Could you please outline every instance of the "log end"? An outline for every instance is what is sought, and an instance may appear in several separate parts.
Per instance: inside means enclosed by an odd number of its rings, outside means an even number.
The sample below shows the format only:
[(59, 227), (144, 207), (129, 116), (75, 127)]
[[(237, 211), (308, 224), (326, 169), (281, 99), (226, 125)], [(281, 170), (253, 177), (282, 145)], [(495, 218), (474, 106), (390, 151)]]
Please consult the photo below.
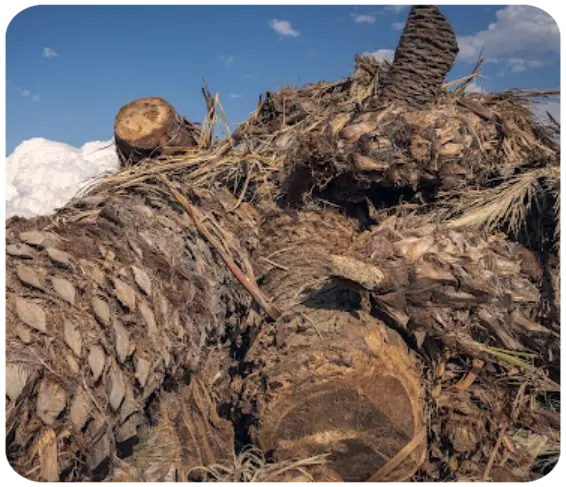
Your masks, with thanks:
[(327, 454), (327, 466), (344, 481), (366, 481), (379, 471), (380, 481), (407, 481), (422, 463), (426, 448), (426, 436), (422, 435), (423, 429), (423, 400), (419, 381), (406, 350), (401, 347), (402, 340), (381, 323), (369, 318), (363, 324), (354, 319), (345, 320), (342, 336), (325, 337), (324, 326), (318, 321), (323, 339), (295, 354), (290, 353), (277, 364), (265, 370), (264, 380), (268, 391), (264, 401), (260, 399), (259, 426), (255, 436), (264, 451), (274, 453), (277, 460), (290, 460)]
[(159, 146), (162, 138), (166, 134), (170, 120), (174, 118), (175, 112), (169, 103), (160, 97), (150, 97), (138, 99), (122, 107), (118, 113), (115, 120), (115, 135), (120, 139), (137, 148), (151, 149)]

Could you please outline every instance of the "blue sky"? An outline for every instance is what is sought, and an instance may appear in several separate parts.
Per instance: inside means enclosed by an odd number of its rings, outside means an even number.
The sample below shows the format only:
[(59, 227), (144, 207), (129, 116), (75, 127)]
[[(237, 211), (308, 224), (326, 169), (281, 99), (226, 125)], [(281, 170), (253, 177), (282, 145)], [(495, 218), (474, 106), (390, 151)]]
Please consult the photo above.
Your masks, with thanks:
[[(407, 7), (359, 6), (39, 6), (22, 11), (11, 21), (7, 33), (7, 154), (21, 141), (34, 137), (42, 137), (79, 146), (88, 141), (109, 139), (112, 135), (114, 117), (121, 106), (138, 97), (162, 96), (193, 121), (202, 121), (205, 111), (200, 89), (202, 78), (206, 77), (211, 92), (219, 92), (230, 123), (243, 121), (257, 104), (259, 94), (267, 89), (275, 90), (284, 85), (297, 85), (322, 79), (333, 80), (345, 77), (351, 72), (354, 55), (360, 52), (372, 52), (379, 56), (391, 56), (398, 42), (408, 11)], [(478, 86), (490, 92), (506, 88), (559, 89), (559, 31), (553, 19), (538, 8), (517, 6), (440, 6), (459, 38), (461, 53), (449, 79), (469, 74), (482, 46), (487, 60)]]

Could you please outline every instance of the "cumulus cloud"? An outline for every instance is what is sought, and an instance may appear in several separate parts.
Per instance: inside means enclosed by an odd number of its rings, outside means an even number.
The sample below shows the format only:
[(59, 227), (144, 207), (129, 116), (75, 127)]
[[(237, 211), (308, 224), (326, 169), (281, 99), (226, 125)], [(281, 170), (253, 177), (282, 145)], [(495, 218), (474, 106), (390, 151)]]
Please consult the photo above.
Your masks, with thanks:
[(364, 52), (363, 54), (374, 57), (376, 59), (380, 61), (384, 60), (387, 61), (392, 62), (394, 58), (394, 51), (389, 49), (378, 49), (378, 50), (371, 52)]
[(405, 26), (405, 22), (394, 22), (392, 25), (393, 29), (396, 30), (403, 30)]
[[(519, 5), (512, 5), (496, 11), (496, 21), (492, 23), (485, 29), (472, 35), (462, 36), (457, 39), (460, 47), (459, 58), (463, 60), (475, 61), (483, 50), (482, 56), (489, 58), (509, 57), (516, 53), (522, 53), (522, 58), (527, 52), (531, 60), (542, 54), (553, 54), (558, 55), (560, 48), (560, 34), (558, 26), (552, 17), (545, 12), (535, 7)], [(525, 68), (536, 67), (525, 64)]]
[(32, 95), (32, 101), (36, 102), (40, 101), (40, 95)]
[(375, 15), (369, 14), (360, 14), (352, 13), (351, 16), (353, 19), (355, 23), (366, 23), (371, 24), (375, 23), (376, 19)]
[(230, 93), (228, 96), (233, 99), (238, 99), (243, 97), (243, 95), (239, 93)]
[(53, 49), (54, 48), (49, 47), (44, 47), (43, 52), (43, 56), (47, 58), (56, 57), (60, 55)]
[(293, 29), (290, 22), (286, 20), (274, 19), (269, 21), (269, 24), (274, 31), (283, 36), (297, 37), (301, 35), (297, 30)]
[(6, 217), (14, 216), (31, 217), (37, 215), (49, 215), (56, 209), (62, 207), (92, 182), (119, 169), (120, 163), (112, 140), (104, 142), (89, 142), (79, 149), (68, 145), (39, 138), (34, 138), (21, 143), (6, 160)]
[(30, 97), (32, 94), (30, 90), (28, 89), (24, 89), (21, 91), (21, 95), (25, 97)]
[(231, 55), (225, 55), (221, 54), (218, 59), (225, 67), (228, 67), (232, 65), (235, 61), (235, 56)]

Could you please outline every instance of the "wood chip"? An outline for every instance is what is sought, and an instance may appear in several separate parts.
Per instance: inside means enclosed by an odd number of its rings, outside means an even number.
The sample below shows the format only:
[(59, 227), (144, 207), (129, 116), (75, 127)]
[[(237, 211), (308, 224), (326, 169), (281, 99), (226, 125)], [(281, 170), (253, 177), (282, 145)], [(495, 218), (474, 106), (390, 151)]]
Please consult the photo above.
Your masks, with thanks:
[(134, 398), (134, 394), (130, 383), (129, 382), (125, 384), (125, 395), (120, 411), (120, 419), (123, 423), (131, 415), (137, 411), (139, 411), (143, 408), (136, 402)]
[(110, 458), (111, 452), (110, 444), (110, 439), (108, 433), (104, 433), (102, 436), (95, 444), (92, 448), (92, 453), (88, 457), (88, 462), (90, 470), (93, 471), (97, 469), (103, 462)]
[(84, 427), (91, 414), (91, 402), (86, 393), (81, 387), (79, 387), (72, 401), (70, 409), (70, 418), (74, 428), (78, 433)]
[(148, 335), (151, 336), (157, 333), (157, 328), (154, 314), (150, 307), (143, 301), (139, 303), (139, 309), (146, 324), (148, 329)]
[(92, 306), (94, 314), (97, 319), (102, 325), (107, 326), (110, 324), (110, 308), (107, 302), (96, 296), (92, 298)]
[(145, 271), (137, 267), (132, 265), (131, 267), (133, 272), (135, 281), (138, 286), (146, 295), (151, 296), (151, 280)]
[(25, 259), (32, 259), (34, 256), (33, 248), (25, 244), (11, 244), (6, 246), (6, 253), (11, 256), (20, 258)]
[(106, 354), (100, 345), (95, 345), (91, 347), (88, 359), (88, 362), (92, 372), (94, 381), (97, 381), (101, 375), (104, 368), (106, 359)]
[(151, 363), (143, 358), (138, 357), (136, 356), (134, 361), (135, 371), (135, 376), (142, 389), (144, 388), (150, 371)]
[(43, 284), (42, 284), (36, 271), (31, 267), (20, 264), (17, 266), (16, 271), (18, 278), (25, 284), (36, 289), (43, 290), (44, 288)]
[(77, 357), (80, 357), (82, 352), (82, 337), (80, 331), (75, 323), (69, 320), (65, 320), (64, 325), (64, 336), (65, 342), (70, 349), (74, 352)]
[(73, 355), (69, 352), (67, 355), (67, 361), (69, 368), (72, 373), (76, 375), (79, 373), (80, 369), (79, 365), (77, 361)]
[(60, 480), (59, 475), (59, 469), (57, 449), (57, 438), (55, 433), (50, 427), (39, 437), (36, 443), (37, 452), (39, 456), (40, 464), (40, 476), (42, 480), (49, 482), (57, 482)]
[(118, 442), (123, 442), (128, 440), (137, 436), (137, 429), (140, 422), (140, 418), (137, 414), (133, 414), (120, 426), (117, 433), (116, 438)]
[(15, 332), (20, 339), (24, 344), (28, 344), (31, 343), (32, 339), (32, 335), (31, 331), (28, 327), (21, 324), (21, 323), (17, 323), (15, 327)]
[(106, 275), (99, 267), (93, 266), (91, 269), (90, 275), (93, 281), (101, 287), (107, 286), (106, 285)]
[(32, 231), (24, 232), (19, 235), (20, 240), (25, 243), (35, 247), (43, 248), (47, 246), (55, 247), (61, 242), (61, 238), (55, 234), (44, 232)]
[(11, 401), (16, 401), (23, 390), (33, 377), (35, 374), (35, 369), (31, 366), (19, 363), (8, 363), (6, 366), (6, 394)]
[(347, 256), (331, 255), (329, 262), (330, 272), (333, 276), (342, 278), (357, 283), (362, 287), (369, 290), (374, 290), (378, 289), (382, 286), (386, 279), (384, 272), (377, 267), (372, 265)]
[(113, 279), (115, 291), (116, 296), (120, 303), (131, 311), (135, 311), (136, 301), (136, 295), (134, 289), (130, 286), (122, 281), (116, 278)]
[(122, 372), (118, 366), (115, 366), (112, 373), (110, 390), (109, 395), (109, 402), (114, 411), (118, 411), (122, 402), (124, 398), (125, 394), (124, 378)]
[(67, 253), (52, 247), (46, 249), (48, 256), (51, 260), (55, 264), (65, 268), (71, 268), (73, 260), (71, 256)]
[(52, 277), (51, 280), (53, 287), (55, 291), (60, 297), (71, 305), (75, 305), (76, 299), (76, 290), (73, 284), (69, 281), (65, 279), (56, 277)]
[(20, 320), (27, 325), (35, 329), (44, 333), (46, 332), (46, 314), (42, 307), (30, 301), (23, 298), (17, 297), (16, 300), (16, 312)]
[(57, 383), (49, 380), (43, 380), (40, 384), (37, 399), (36, 411), (39, 417), (45, 424), (50, 426), (54, 423), (56, 419), (66, 406), (67, 400), (67, 395), (64, 389)]
[(115, 333), (114, 338), (114, 343), (117, 356), (119, 362), (124, 363), (127, 359), (129, 355), (130, 348), (130, 344), (129, 335), (126, 329), (120, 322), (116, 321), (114, 324), (114, 329)]

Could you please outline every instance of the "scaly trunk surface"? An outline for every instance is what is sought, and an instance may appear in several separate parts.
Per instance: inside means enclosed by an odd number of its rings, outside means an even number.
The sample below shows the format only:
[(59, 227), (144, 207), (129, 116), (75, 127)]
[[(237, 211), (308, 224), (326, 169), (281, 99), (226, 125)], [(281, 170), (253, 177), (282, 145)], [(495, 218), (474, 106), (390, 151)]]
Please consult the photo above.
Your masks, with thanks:
[(232, 330), (237, 328), (239, 312), (250, 303), (248, 296), (226, 267), (203, 240), (173, 200), (155, 186), (108, 197), (95, 195), (73, 202), (51, 218), (11, 219), (7, 224), (7, 312), (6, 329), (7, 351), (7, 445), (9, 461), (20, 474), (35, 480), (103, 479), (113, 467), (113, 458), (126, 454), (152, 419), (152, 409), (165, 390), (171, 390), (191, 375), (208, 378), (227, 368), (219, 364), (227, 358)]
[(453, 29), (436, 6), (412, 6), (406, 25), (396, 50), (394, 59), (386, 85), (383, 90), (384, 103), (396, 101), (418, 109), (423, 109), (435, 101), (447, 74), (453, 65), (459, 49)]

